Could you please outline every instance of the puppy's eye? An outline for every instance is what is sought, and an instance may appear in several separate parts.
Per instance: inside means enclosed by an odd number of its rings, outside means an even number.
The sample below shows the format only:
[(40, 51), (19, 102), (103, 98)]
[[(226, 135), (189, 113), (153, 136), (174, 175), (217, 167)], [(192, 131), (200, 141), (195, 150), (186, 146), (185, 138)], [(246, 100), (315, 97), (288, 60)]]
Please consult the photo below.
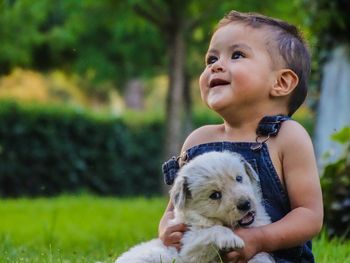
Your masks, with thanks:
[(243, 177), (239, 175), (236, 177), (236, 181), (240, 183), (243, 181)]
[(217, 200), (221, 199), (222, 196), (221, 192), (217, 191), (214, 192), (208, 197), (213, 200)]

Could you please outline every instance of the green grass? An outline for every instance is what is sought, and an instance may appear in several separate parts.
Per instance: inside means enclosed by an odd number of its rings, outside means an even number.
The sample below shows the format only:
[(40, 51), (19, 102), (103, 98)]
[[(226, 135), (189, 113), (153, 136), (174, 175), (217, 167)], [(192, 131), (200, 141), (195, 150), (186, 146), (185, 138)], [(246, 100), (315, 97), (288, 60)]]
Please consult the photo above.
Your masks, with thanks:
[(316, 258), (316, 262), (325, 263), (329, 262), (330, 263), (350, 263), (350, 240), (344, 241), (346, 240), (335, 239), (329, 240), (324, 232), (313, 242), (313, 251)]
[(113, 262), (117, 255), (133, 244), (149, 239), (156, 235), (159, 220), (166, 205), (166, 199), (126, 199), (120, 200), (113, 198), (99, 198), (91, 196), (64, 196), (56, 198), (48, 199), (43, 198), (35, 199), (0, 200), (0, 262), (94, 262), (98, 261), (107, 262)]
[[(81, 196), (63, 196), (55, 198), (0, 200), (0, 262), (36, 262), (60, 263), (79, 262), (114, 262), (116, 256), (132, 245), (156, 236), (159, 220), (167, 203), (166, 199), (158, 198), (148, 199), (138, 198), (128, 199), (106, 198), (85, 195)], [(350, 263), (350, 243), (337, 240), (329, 241), (323, 233), (319, 238), (314, 241), (314, 250), (317, 262), (328, 262)]]

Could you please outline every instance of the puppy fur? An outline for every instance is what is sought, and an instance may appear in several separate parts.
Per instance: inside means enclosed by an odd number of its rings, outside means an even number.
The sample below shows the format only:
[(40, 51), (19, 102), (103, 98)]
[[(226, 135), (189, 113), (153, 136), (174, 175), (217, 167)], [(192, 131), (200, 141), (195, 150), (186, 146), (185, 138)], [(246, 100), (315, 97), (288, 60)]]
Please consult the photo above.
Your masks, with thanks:
[[(232, 229), (241, 225), (245, 227), (257, 227), (271, 222), (261, 203), (261, 195), (259, 185), (259, 177), (248, 163), (238, 154), (227, 151), (223, 152), (210, 152), (197, 156), (181, 168), (170, 192), (170, 197), (174, 207), (175, 218), (170, 222), (173, 224), (184, 223), (189, 226), (182, 239), (182, 247), (179, 253), (174, 247), (166, 247), (159, 238), (137, 245), (117, 258), (116, 263), (210, 263), (222, 262), (219, 255), (221, 251), (225, 251), (243, 248), (244, 244), (243, 240), (233, 233)], [(263, 252), (256, 255), (248, 262), (253, 263), (259, 262), (264, 263), (275, 262), (271, 255)]]

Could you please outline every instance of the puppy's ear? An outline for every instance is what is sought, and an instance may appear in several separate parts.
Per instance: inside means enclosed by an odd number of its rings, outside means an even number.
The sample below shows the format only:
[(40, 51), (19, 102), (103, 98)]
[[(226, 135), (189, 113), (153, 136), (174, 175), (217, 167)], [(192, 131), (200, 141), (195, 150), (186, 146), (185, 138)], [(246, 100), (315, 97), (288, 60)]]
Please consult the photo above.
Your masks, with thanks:
[(174, 185), (170, 191), (170, 197), (172, 202), (174, 206), (180, 209), (182, 209), (185, 207), (186, 199), (189, 198), (190, 194), (190, 190), (189, 192), (187, 181), (185, 176), (182, 176), (176, 179)]
[(252, 167), (247, 161), (243, 161), (244, 166), (245, 170), (248, 175), (250, 179), (253, 183), (260, 182), (259, 176), (258, 175)]

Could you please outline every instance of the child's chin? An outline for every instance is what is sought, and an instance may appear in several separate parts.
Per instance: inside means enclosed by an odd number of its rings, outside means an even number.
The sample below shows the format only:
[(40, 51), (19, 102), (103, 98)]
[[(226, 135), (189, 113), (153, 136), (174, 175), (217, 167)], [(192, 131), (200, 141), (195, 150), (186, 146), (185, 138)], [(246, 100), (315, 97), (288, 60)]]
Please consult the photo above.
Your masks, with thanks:
[(214, 102), (208, 102), (208, 104), (207, 104), (209, 108), (217, 112), (220, 112), (224, 107), (224, 103), (223, 103), (220, 101), (216, 101)]

